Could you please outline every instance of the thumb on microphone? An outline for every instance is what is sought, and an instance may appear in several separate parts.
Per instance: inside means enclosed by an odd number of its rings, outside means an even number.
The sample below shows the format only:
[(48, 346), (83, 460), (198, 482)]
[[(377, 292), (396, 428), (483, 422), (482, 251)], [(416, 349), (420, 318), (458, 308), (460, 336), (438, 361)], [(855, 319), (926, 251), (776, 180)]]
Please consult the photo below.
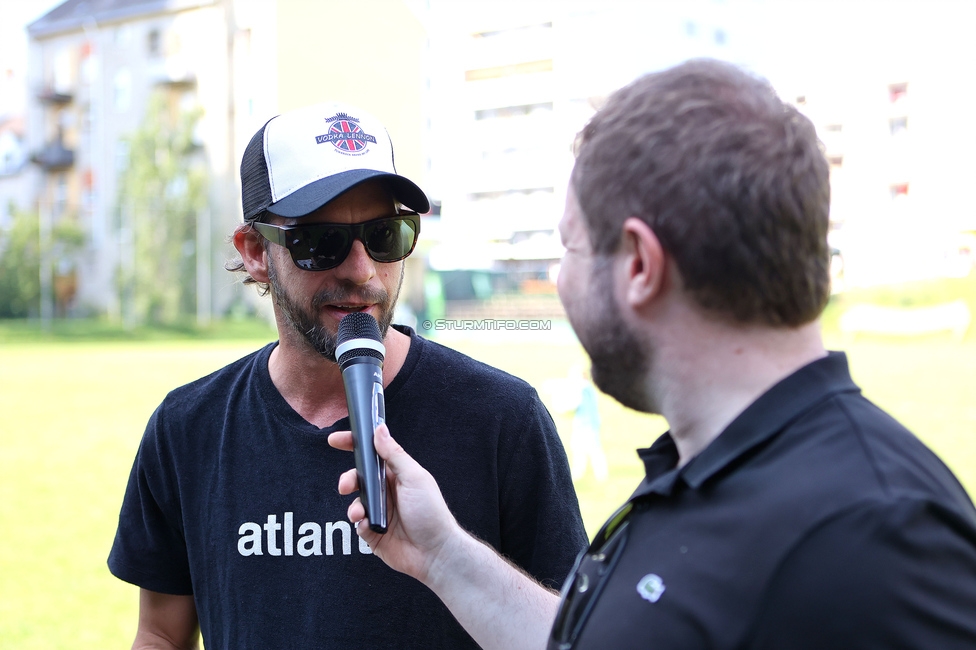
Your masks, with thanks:
[[(385, 423), (381, 423), (374, 431), (374, 447), (378, 455), (387, 462), (387, 475), (388, 479), (392, 478), (391, 473), (395, 475), (416, 472), (430, 476), (392, 437), (388, 427)], [(353, 451), (353, 437), (351, 431), (337, 431), (328, 435), (328, 444), (336, 449), (347, 451)], [(349, 494), (359, 489), (357, 476), (354, 468), (344, 473), (340, 479), (340, 494)], [(348, 475), (349, 479), (342, 479)]]
[(388, 427), (385, 423), (381, 423), (374, 431), (374, 447), (378, 455), (387, 462), (388, 471), (392, 470), (396, 474), (419, 470), (426, 472), (392, 437)]

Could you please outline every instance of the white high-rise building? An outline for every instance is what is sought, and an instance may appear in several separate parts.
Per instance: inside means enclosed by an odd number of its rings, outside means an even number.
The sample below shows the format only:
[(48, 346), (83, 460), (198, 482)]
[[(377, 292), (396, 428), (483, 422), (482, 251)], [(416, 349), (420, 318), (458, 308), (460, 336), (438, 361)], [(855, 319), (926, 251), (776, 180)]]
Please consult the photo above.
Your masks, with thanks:
[(976, 97), (967, 69), (976, 58), (976, 41), (967, 32), (976, 19), (976, 3), (953, 0), (936, 3), (913, 1), (824, 3), (807, 0), (580, 1), (464, 2), (430, 0), (430, 186), (441, 205), (441, 245), (431, 252), (432, 268), (478, 270), (498, 284), (503, 270), (530, 284), (555, 264), (562, 250), (554, 230), (562, 209), (574, 136), (607, 94), (641, 74), (697, 57), (713, 57), (739, 64), (770, 80), (783, 98), (794, 103), (815, 122), (831, 165), (833, 243), (844, 263), (844, 286), (880, 284), (969, 272), (973, 258), (964, 256), (976, 235), (976, 209), (968, 197), (976, 169), (976, 129), (970, 116)]
[(609, 0), (604, 2), (528, 1), (456, 2), (450, 0), (431, 0), (429, 16), (431, 87), (430, 186), (441, 206), (440, 243), (430, 254), (430, 267), (442, 271), (478, 271), (472, 292), (480, 297), (492, 292), (554, 290), (547, 279), (563, 253), (556, 228), (563, 209), (568, 176), (573, 164), (572, 146), (577, 132), (610, 92), (646, 72), (663, 68), (698, 55), (737, 61), (739, 21), (724, 2), (701, 0), (686, 2), (639, 2), (635, 0)]
[(831, 242), (844, 262), (839, 288), (878, 285), (969, 274), (976, 259), (976, 209), (971, 200), (973, 181), (976, 176), (976, 130), (971, 115), (976, 99), (976, 87), (970, 82), (972, 61), (976, 61), (976, 42), (969, 33), (976, 18), (976, 3), (951, 1), (932, 3), (897, 1), (886, 3), (852, 2), (841, 12), (838, 7), (797, 1), (810, 29), (790, 44), (798, 50), (810, 52), (803, 64), (790, 69), (784, 62), (770, 70), (784, 98), (795, 102), (817, 127), (831, 167)]

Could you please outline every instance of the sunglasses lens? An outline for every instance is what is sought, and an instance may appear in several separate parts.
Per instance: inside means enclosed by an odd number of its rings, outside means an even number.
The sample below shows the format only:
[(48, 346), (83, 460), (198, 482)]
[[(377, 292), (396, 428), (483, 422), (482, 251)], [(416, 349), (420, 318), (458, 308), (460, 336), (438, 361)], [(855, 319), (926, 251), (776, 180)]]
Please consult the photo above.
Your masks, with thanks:
[(315, 245), (311, 250), (312, 255), (330, 260), (337, 260), (339, 263), (344, 258), (351, 239), (349, 230), (337, 228), (329, 226), (317, 227), (312, 232)]
[(416, 240), (416, 233), (413, 223), (404, 219), (389, 219), (366, 227), (364, 234), (364, 242), (370, 255), (374, 260), (382, 262), (399, 260), (410, 253)]
[(286, 245), (296, 265), (305, 270), (325, 270), (339, 265), (346, 256), (351, 239), (349, 231), (328, 226), (309, 226), (291, 229), (288, 233)]

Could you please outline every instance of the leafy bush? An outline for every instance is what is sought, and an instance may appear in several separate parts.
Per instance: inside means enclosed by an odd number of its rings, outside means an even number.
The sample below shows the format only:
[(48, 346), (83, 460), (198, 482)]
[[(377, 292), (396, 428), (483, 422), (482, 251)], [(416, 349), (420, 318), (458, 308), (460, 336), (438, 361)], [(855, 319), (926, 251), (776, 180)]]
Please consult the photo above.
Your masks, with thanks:
[[(40, 314), (42, 249), (38, 214), (12, 209), (13, 222), (9, 230), (0, 231), (0, 318), (24, 318)], [(52, 227), (49, 245), (57, 260), (70, 260), (78, 253), (84, 241), (83, 233), (72, 217), (68, 216), (59, 220)]]

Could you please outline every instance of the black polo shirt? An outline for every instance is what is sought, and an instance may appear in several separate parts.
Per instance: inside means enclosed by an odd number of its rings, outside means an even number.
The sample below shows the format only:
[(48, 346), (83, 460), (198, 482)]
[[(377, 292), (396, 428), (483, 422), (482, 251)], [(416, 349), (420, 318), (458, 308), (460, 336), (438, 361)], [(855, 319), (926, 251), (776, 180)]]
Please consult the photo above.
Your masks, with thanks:
[(737, 417), (713, 443), (679, 470), (675, 445), (668, 433), (640, 453), (647, 476), (635, 493), (623, 549), (573, 646), (578, 649), (633, 648), (677, 649), (734, 648), (761, 649), (920, 648), (944, 650), (976, 648), (976, 511), (967, 494), (943, 463), (906, 429), (862, 396), (850, 377), (845, 354), (832, 353), (779, 382)]

